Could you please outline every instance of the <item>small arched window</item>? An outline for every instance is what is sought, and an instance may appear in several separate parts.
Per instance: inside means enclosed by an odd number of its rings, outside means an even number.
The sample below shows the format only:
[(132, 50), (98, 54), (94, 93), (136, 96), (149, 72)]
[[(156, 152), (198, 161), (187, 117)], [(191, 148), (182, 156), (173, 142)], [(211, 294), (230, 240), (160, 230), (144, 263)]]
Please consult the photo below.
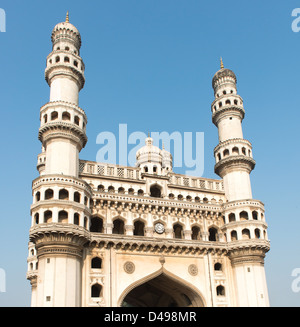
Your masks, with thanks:
[(39, 213), (36, 213), (34, 217), (35, 224), (39, 224)]
[(104, 192), (105, 189), (103, 185), (99, 185), (97, 189), (99, 190), (97, 191)]
[(118, 193), (121, 194), (125, 194), (125, 189), (123, 187), (119, 187), (121, 188), (118, 188)]
[(51, 189), (47, 189), (45, 192), (45, 198), (44, 196), (45, 200), (49, 200), (53, 198), (53, 190)]
[(63, 112), (62, 116), (62, 120), (66, 121), (70, 121), (71, 117), (69, 113), (67, 112)]
[(80, 120), (78, 116), (75, 116), (74, 119), (74, 123), (79, 126), (80, 122)]
[(108, 192), (111, 193), (115, 193), (115, 190), (113, 186), (109, 186), (108, 188)]
[(55, 120), (58, 119), (58, 112), (54, 111), (51, 113), (51, 120)]
[(231, 236), (231, 241), (236, 241), (238, 239), (237, 234), (238, 233), (234, 230), (230, 232), (232, 233), (230, 234)]
[(81, 197), (80, 193), (78, 192), (74, 192), (74, 201), (78, 203), (80, 203)]
[(222, 271), (222, 264), (218, 262), (214, 264), (214, 270), (217, 271)]
[(240, 215), (240, 219), (241, 221), (248, 220), (248, 213), (246, 211), (242, 211), (241, 213), (240, 211), (239, 217)]
[(218, 286), (217, 286), (216, 290), (217, 296), (225, 296), (225, 290), (224, 286), (220, 285)]
[(115, 219), (113, 222), (113, 228), (112, 233), (115, 234), (124, 234), (124, 222), (120, 219)]
[(75, 225), (79, 225), (79, 214), (78, 213), (74, 213), (74, 217), (73, 222)]
[(217, 241), (217, 232), (216, 228), (212, 227), (211, 227), (208, 232), (209, 232), (209, 241)]
[(65, 189), (63, 189), (59, 191), (59, 199), (62, 200), (69, 200), (69, 192)]
[(35, 194), (35, 198), (36, 202), (40, 201), (40, 192), (39, 191)]
[(161, 196), (161, 189), (158, 185), (154, 185), (150, 187), (150, 196), (153, 197), (160, 198)]
[(242, 239), (250, 239), (250, 233), (249, 229), (243, 229), (242, 232)]
[(103, 233), (103, 220), (99, 217), (93, 217), (92, 219), (91, 217), (91, 222), (90, 231), (93, 232), (99, 233)]
[(136, 222), (135, 220), (134, 227), (134, 235), (139, 236), (144, 236), (144, 232), (145, 226), (144, 222), (137, 220)]
[(192, 229), (192, 240), (199, 240), (201, 239), (200, 234), (200, 228), (197, 226), (193, 226)]
[(234, 213), (230, 213), (228, 219), (229, 217), (229, 222), (233, 222), (236, 221), (236, 218)]
[(144, 191), (141, 189), (139, 189), (138, 192), (138, 196), (143, 196), (144, 195)]
[(102, 267), (102, 259), (98, 257), (94, 257), (91, 262), (91, 268), (94, 269), (101, 269)]
[(63, 210), (59, 212), (58, 215), (58, 222), (61, 223), (68, 223), (68, 213), (65, 211)]
[(93, 298), (97, 298), (102, 296), (102, 286), (99, 284), (94, 284), (93, 286), (92, 284), (91, 291), (91, 297)]
[(64, 57), (64, 61), (65, 63), (69, 63), (70, 61), (69, 57)]
[(173, 227), (174, 238), (181, 239), (182, 239), (183, 235), (183, 229), (181, 225), (179, 224), (175, 224)]
[(52, 211), (48, 210), (44, 212), (44, 223), (48, 223), (52, 222)]

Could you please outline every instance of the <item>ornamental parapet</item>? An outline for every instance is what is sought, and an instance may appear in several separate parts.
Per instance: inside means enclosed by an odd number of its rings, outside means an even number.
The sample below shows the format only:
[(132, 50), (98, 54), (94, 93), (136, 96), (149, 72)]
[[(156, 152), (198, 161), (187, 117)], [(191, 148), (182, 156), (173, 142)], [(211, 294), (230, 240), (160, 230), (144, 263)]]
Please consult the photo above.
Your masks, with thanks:
[(95, 200), (99, 199), (100, 200), (107, 201), (125, 203), (123, 204), (132, 203), (148, 206), (154, 206), (168, 208), (175, 208), (187, 210), (198, 210), (206, 212), (207, 211), (223, 212), (221, 204), (192, 203), (188, 201), (175, 200), (165, 199), (160, 198), (156, 199), (152, 197), (148, 197), (144, 196), (142, 197), (130, 195), (122, 195), (106, 193), (101, 193), (99, 192), (94, 194), (93, 199)]

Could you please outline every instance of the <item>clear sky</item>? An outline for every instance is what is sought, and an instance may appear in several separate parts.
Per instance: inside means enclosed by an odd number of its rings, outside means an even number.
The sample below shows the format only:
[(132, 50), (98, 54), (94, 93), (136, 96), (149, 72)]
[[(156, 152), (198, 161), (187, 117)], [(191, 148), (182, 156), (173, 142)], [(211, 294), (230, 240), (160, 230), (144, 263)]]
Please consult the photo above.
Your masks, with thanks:
[(300, 33), (293, 32), (291, 25), (295, 17), (291, 16), (292, 10), (300, 5), (298, 1), (254, 1), (146, 0), (64, 1), (2, 0), (0, 5), (6, 12), (6, 32), (0, 33), (0, 60), (1, 162), (0, 268), (6, 272), (6, 293), (0, 293), (0, 306), (30, 306), (30, 283), (26, 280), (28, 235), (30, 226), (31, 182), (37, 177), (36, 162), (41, 146), (38, 140), (39, 110), (49, 99), (49, 88), (44, 79), (46, 57), (51, 51), (51, 32), (54, 26), (65, 19), (66, 11), (70, 10), (70, 20), (80, 31), (83, 43), (81, 53), (86, 66), (86, 84), (80, 95), (80, 106), (86, 111), (88, 118), (87, 134), (89, 139), (87, 146), (80, 154), (80, 159), (95, 160), (100, 146), (95, 140), (100, 132), (109, 131), (118, 135), (119, 124), (127, 124), (128, 134), (136, 131), (149, 132), (204, 132), (204, 177), (215, 178), (213, 150), (218, 143), (218, 132), (211, 120), (210, 104), (213, 100), (212, 77), (219, 68), (219, 57), (223, 57), (225, 67), (234, 70), (238, 80), (238, 92), (244, 100), (246, 115), (243, 124), (244, 137), (252, 143), (254, 157), (257, 164), (251, 175), (253, 197), (265, 203), (271, 249), (266, 258), (265, 265), (271, 306), (300, 306), (300, 292), (292, 292), (292, 270), (300, 267), (299, 166), (300, 162), (299, 145)]

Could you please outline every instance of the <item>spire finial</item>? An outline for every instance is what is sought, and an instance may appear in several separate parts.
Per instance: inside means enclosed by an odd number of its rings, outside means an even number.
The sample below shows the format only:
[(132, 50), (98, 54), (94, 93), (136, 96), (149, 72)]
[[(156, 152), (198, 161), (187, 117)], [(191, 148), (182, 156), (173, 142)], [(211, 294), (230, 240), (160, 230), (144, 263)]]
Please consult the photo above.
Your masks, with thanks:
[(69, 23), (69, 10), (66, 15), (66, 21), (64, 22)]
[(224, 66), (223, 61), (221, 56), (220, 59), (220, 68), (223, 69), (224, 69)]

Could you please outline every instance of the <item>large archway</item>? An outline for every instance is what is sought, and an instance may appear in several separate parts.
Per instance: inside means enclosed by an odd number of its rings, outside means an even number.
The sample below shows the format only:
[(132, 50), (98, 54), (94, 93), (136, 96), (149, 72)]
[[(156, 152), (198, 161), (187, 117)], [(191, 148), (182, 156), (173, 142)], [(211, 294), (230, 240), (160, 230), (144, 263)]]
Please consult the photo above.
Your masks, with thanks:
[(123, 307), (200, 307), (204, 306), (203, 300), (196, 290), (174, 277), (162, 271), (160, 274), (141, 283), (137, 283), (136, 287), (130, 288), (121, 301), (120, 305)]

